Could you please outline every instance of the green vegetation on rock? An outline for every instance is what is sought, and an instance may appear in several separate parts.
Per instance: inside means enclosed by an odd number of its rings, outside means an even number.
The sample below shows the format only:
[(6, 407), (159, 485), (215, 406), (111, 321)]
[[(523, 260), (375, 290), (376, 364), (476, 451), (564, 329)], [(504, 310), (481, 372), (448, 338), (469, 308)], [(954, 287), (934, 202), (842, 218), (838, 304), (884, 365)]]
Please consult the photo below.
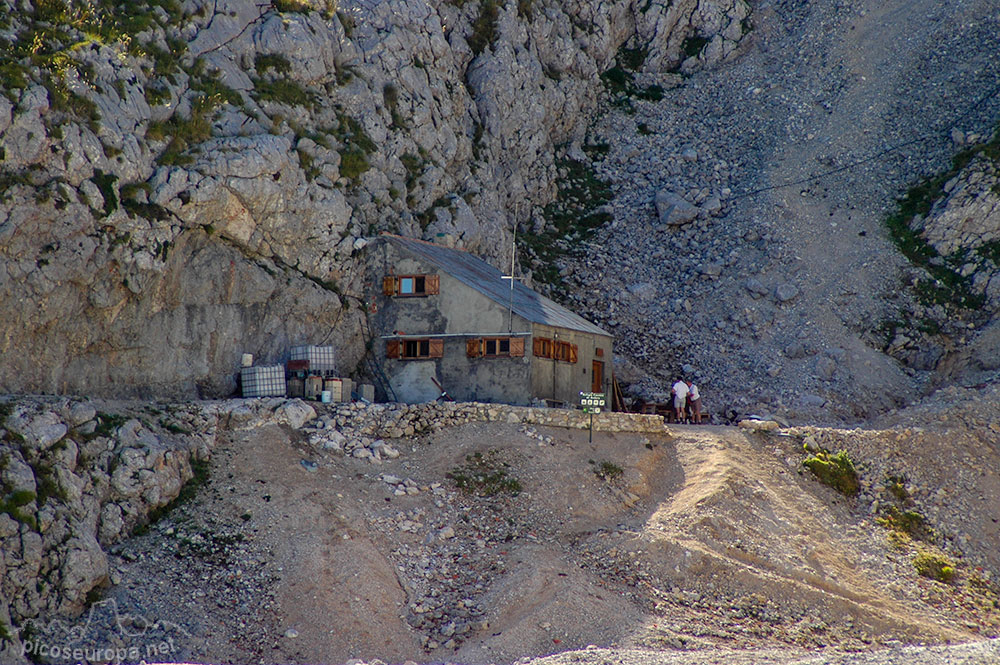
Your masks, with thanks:
[(951, 582), (954, 578), (956, 572), (954, 563), (945, 556), (937, 553), (926, 551), (920, 551), (913, 558), (913, 564), (916, 570), (920, 575), (945, 583)]
[(557, 260), (562, 256), (573, 255), (580, 250), (580, 243), (592, 236), (596, 229), (614, 218), (604, 207), (614, 197), (608, 184), (598, 179), (591, 163), (565, 158), (556, 162), (557, 167), (567, 175), (558, 182), (558, 198), (543, 209), (546, 226), (541, 232), (528, 231), (518, 235), (520, 258), (523, 264), (531, 266), (537, 281), (553, 286), (561, 285)]
[(832, 455), (827, 451), (821, 451), (805, 460), (802, 464), (812, 471), (819, 481), (831, 487), (846, 496), (855, 496), (860, 490), (859, 479), (853, 463), (844, 450)]
[(474, 55), (479, 55), (496, 39), (498, 16), (498, 8), (495, 0), (481, 0), (479, 13), (472, 25), (472, 33), (467, 41)]

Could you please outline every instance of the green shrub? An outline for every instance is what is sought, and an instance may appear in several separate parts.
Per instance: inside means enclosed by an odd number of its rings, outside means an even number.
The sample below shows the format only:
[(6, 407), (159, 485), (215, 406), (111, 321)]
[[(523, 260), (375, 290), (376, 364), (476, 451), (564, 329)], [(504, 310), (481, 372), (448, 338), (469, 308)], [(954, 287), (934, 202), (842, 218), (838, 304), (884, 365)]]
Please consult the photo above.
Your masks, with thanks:
[(500, 452), (496, 450), (490, 450), (484, 455), (478, 452), (466, 457), (466, 464), (461, 467), (457, 467), (445, 475), (455, 482), (457, 488), (474, 495), (482, 497), (489, 497), (503, 494), (517, 496), (522, 490), (521, 482), (507, 474), (507, 469), (511, 466), (500, 458)]
[(479, 56), (496, 38), (498, 15), (498, 8), (495, 0), (481, 0), (480, 11), (478, 16), (472, 25), (473, 32), (467, 41), (474, 55)]
[(623, 468), (609, 461), (605, 460), (595, 464), (594, 472), (597, 477), (606, 481), (611, 481), (621, 476), (624, 472)]
[(88, 441), (98, 437), (111, 437), (119, 427), (121, 427), (128, 419), (120, 414), (97, 413), (96, 417), (97, 425), (92, 433), (83, 437)]
[(312, 10), (312, 7), (306, 2), (298, 0), (272, 0), (271, 3), (275, 10), (282, 13), (306, 13)]
[(348, 147), (339, 151), (341, 159), (340, 166), (340, 173), (342, 176), (355, 181), (365, 172), (369, 170), (370, 165), (364, 152), (354, 147)]
[(254, 80), (256, 99), (270, 101), (294, 106), (301, 106), (308, 109), (314, 108), (315, 101), (312, 95), (297, 82), (289, 78), (283, 78), (270, 81), (259, 79)]
[(96, 169), (94, 176), (90, 179), (98, 188), (101, 193), (104, 200), (103, 212), (106, 217), (119, 208), (119, 197), (115, 184), (118, 179), (117, 175), (104, 173), (101, 169)]
[(951, 582), (955, 575), (955, 565), (946, 557), (942, 555), (926, 551), (921, 551), (913, 557), (913, 564), (916, 570), (920, 575), (946, 583)]
[(694, 57), (698, 56), (709, 42), (708, 39), (699, 35), (694, 35), (686, 38), (683, 42), (681, 48), (687, 57)]
[(345, 36), (350, 40), (352, 36), (355, 28), (356, 27), (354, 17), (351, 15), (341, 11), (337, 11), (336, 15), (340, 22), (344, 30)]
[(259, 54), (255, 56), (255, 68), (258, 74), (263, 74), (272, 69), (279, 74), (285, 75), (291, 72), (291, 64), (287, 57), (281, 54)]
[(905, 533), (915, 539), (928, 541), (932, 539), (934, 534), (933, 530), (926, 525), (924, 517), (920, 513), (910, 510), (901, 510), (895, 506), (889, 506), (883, 515), (875, 519), (877, 523), (887, 528)]
[(802, 463), (812, 471), (820, 481), (847, 496), (854, 496), (859, 492), (860, 488), (859, 480), (855, 467), (844, 450), (832, 456), (828, 451), (822, 451), (807, 459)]

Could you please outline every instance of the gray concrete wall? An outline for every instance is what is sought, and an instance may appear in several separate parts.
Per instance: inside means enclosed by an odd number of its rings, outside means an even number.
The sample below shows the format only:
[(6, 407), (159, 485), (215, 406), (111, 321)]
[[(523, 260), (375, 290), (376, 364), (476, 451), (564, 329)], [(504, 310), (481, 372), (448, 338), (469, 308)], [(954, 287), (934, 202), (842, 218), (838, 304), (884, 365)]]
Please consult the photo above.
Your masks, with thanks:
[[(443, 358), (420, 360), (386, 359), (385, 341), (379, 337), (399, 330), (408, 335), (455, 333), (476, 333), (480, 336), (506, 336), (508, 329), (508, 309), (390, 242), (381, 242), (371, 249), (374, 254), (369, 270), (370, 298), (376, 303), (377, 311), (371, 318), (375, 337), (374, 350), (400, 401), (414, 404), (434, 400), (440, 395), (431, 378), (436, 378), (453, 398), (464, 401), (497, 402), (526, 405), (531, 398), (530, 336), (525, 341), (526, 352), (523, 358), (467, 358), (465, 336), (444, 338)], [(438, 274), (440, 279), (440, 294), (420, 297), (386, 297), (382, 291), (382, 277), (388, 274)], [(513, 327), (514, 332), (531, 330), (529, 322), (514, 314)]]
[[(593, 376), (593, 360), (603, 361), (603, 378), (601, 391), (610, 394), (610, 385), (612, 370), (612, 338), (594, 335), (536, 323), (533, 328), (534, 336), (547, 338), (578, 345), (578, 360), (575, 364), (551, 359), (533, 357), (531, 344), (527, 345), (526, 351), (532, 355), (531, 368), (531, 389), (534, 396), (543, 399), (552, 399), (572, 405), (579, 404), (579, 392), (591, 392)], [(597, 353), (598, 348), (603, 349), (603, 356), (598, 358)]]

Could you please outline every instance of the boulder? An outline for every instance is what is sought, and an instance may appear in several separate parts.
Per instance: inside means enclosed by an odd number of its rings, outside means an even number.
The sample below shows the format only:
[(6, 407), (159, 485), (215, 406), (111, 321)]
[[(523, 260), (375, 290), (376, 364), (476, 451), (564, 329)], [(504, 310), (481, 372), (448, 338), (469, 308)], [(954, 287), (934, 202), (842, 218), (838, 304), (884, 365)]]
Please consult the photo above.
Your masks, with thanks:
[(314, 408), (300, 399), (293, 399), (278, 407), (274, 413), (275, 420), (280, 423), (288, 424), (292, 429), (300, 429), (308, 422), (316, 418), (317, 414)]
[(660, 225), (671, 226), (680, 226), (694, 221), (699, 216), (699, 209), (690, 203), (681, 196), (669, 190), (659, 190), (655, 197), (655, 204), (657, 211)]

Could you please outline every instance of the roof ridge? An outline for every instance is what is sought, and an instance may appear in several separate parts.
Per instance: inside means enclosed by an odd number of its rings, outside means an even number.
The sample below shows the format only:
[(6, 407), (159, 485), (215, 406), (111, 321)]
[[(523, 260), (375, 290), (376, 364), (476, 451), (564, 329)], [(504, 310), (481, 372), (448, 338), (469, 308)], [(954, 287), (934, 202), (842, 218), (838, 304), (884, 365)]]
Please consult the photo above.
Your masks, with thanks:
[(450, 247), (426, 240), (399, 235), (384, 231), (380, 235), (402, 240), (415, 242), (441, 249), (465, 253), (478, 259), (482, 260), (481, 258), (464, 249)]

